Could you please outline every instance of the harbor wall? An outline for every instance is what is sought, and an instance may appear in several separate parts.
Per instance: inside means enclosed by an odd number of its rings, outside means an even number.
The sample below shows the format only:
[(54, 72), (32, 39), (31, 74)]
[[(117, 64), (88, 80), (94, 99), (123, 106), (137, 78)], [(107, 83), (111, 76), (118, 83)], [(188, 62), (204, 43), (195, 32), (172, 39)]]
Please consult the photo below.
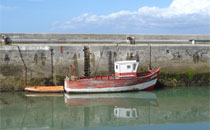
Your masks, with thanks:
[(74, 64), (77, 69), (76, 71), (76, 75), (81, 76), (88, 75), (93, 76), (98, 75), (113, 74), (114, 70), (113, 65), (115, 61), (128, 60), (138, 60), (140, 64), (138, 71), (144, 71), (150, 68), (155, 69), (161, 66), (161, 74), (159, 80), (160, 84), (166, 86), (190, 86), (194, 85), (199, 86), (210, 86), (209, 78), (210, 70), (210, 35), (152, 35), (114, 34), (1, 34), (7, 37), (6, 42), (2, 40), (0, 47), (0, 91), (17, 90), (23, 90), (24, 87), (28, 85), (62, 85), (64, 77), (66, 76), (69, 71), (69, 65)]

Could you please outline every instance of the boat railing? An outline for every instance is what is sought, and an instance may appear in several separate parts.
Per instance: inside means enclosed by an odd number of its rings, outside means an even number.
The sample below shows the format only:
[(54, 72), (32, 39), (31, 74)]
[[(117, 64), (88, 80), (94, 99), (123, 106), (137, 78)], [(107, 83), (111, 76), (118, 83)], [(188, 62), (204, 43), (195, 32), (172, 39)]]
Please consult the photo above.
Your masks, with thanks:
[(138, 78), (142, 79), (140, 78), (146, 78), (151, 76), (159, 72), (160, 70), (160, 68), (157, 69), (153, 71), (148, 71), (151, 73), (148, 75), (146, 75)]

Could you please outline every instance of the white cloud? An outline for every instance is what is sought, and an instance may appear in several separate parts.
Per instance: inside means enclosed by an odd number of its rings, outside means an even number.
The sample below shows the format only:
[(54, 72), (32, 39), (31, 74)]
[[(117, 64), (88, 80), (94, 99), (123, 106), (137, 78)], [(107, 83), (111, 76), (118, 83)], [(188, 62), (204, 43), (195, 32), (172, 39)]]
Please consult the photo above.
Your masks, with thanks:
[(206, 13), (210, 14), (210, 0), (174, 0), (170, 6), (169, 9), (175, 10), (174, 11), (175, 13), (180, 14), (186, 14), (201, 13)]
[(56, 31), (76, 33), (182, 33), (187, 34), (185, 33), (191, 34), (195, 33), (204, 34), (210, 34), (210, 0), (174, 0), (168, 8), (150, 7), (144, 7), (140, 8), (136, 11), (133, 12), (129, 11), (123, 11), (112, 13), (108, 15), (96, 15), (87, 13), (77, 17), (71, 19), (71, 20), (64, 22), (58, 22), (53, 25), (53, 30)]

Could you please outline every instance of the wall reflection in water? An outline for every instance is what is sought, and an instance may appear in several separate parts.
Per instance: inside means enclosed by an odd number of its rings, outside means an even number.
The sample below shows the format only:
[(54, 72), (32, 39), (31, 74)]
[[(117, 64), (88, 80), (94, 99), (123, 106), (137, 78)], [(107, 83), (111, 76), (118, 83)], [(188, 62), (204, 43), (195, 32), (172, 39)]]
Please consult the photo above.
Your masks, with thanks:
[(1, 129), (7, 130), (12, 129), (50, 129), (48, 130), (67, 129), (101, 127), (139, 126), (154, 125), (173, 123), (187, 123), (185, 124), (194, 123), (209, 122), (209, 96), (206, 88), (189, 88), (187, 89), (183, 88), (181, 89), (163, 90), (155, 92), (114, 93), (108, 94), (40, 94), (18, 93), (2, 93), (0, 97)]

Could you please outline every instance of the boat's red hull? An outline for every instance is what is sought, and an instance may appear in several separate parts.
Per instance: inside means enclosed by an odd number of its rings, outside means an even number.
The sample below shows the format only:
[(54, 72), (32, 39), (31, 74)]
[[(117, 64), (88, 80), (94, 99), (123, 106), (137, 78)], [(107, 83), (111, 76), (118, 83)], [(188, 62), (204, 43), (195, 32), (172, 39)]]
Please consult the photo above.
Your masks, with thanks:
[(159, 68), (156, 70), (140, 73), (138, 73), (137, 76), (133, 77), (124, 77), (118, 78), (120, 77), (114, 77), (110, 75), (106, 76), (90, 77), (82, 77), (79, 79), (74, 81), (70, 81), (67, 79), (65, 79), (65, 83), (64, 87), (66, 92), (75, 92), (79, 93), (92, 92), (112, 92), (129, 91), (138, 90), (153, 89), (155, 85), (159, 74), (160, 68)]

